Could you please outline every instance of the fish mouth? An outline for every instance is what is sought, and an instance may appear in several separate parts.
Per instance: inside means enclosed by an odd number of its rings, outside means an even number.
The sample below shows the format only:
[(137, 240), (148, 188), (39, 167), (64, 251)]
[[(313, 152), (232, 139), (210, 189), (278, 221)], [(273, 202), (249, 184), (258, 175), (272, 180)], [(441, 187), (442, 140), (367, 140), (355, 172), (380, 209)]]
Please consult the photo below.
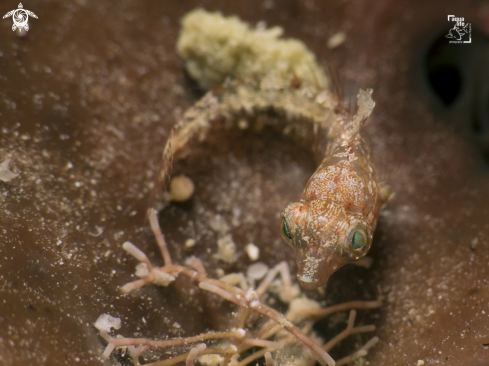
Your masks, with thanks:
[(309, 290), (316, 289), (329, 278), (332, 274), (346, 263), (340, 258), (330, 249), (323, 249), (318, 252), (317, 247), (313, 247), (306, 251), (299, 252), (296, 258), (297, 264), (298, 265), (297, 278), (300, 284), (304, 289)]
[(319, 286), (321, 282), (320, 279), (311, 277), (303, 274), (297, 274), (297, 277), (302, 287), (307, 290), (311, 290), (315, 289)]

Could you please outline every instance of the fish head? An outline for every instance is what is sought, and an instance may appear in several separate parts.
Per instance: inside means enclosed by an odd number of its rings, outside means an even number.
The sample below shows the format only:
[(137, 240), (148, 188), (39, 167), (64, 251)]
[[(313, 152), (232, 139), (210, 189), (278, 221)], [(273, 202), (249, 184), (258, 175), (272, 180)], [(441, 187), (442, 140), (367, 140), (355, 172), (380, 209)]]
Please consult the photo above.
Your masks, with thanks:
[(301, 285), (306, 289), (314, 289), (327, 280), (333, 273), (346, 264), (354, 262), (365, 256), (371, 247), (373, 234), (372, 225), (357, 212), (346, 210), (344, 206), (333, 201), (323, 200), (316, 200), (310, 201), (303, 200), (299, 202), (289, 203), (282, 212), (281, 228), (282, 236), (294, 249), (298, 268), (297, 277)]

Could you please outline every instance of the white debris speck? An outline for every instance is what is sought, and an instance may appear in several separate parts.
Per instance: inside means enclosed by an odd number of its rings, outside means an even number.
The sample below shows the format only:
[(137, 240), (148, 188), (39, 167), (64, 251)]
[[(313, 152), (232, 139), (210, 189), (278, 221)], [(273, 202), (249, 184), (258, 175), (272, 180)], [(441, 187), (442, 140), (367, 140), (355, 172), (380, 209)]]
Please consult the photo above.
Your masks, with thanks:
[(258, 301), (258, 294), (256, 292), (253, 288), (249, 288), (246, 292), (245, 294), (245, 298), (248, 302), (253, 301)]
[(10, 181), (18, 176), (18, 174), (14, 173), (9, 170), (9, 166), (11, 159), (6, 159), (1, 163), (0, 164), (0, 180), (5, 182), (9, 182)]
[(301, 287), (297, 284), (293, 284), (289, 290), (286, 289), (284, 285), (282, 280), (276, 278), (271, 284), (268, 289), (268, 292), (280, 298), (281, 301), (288, 303), (293, 299), (299, 297), (301, 294)]
[(256, 261), (259, 257), (259, 248), (255, 245), (252, 243), (250, 243), (246, 245), (245, 250), (247, 254), (251, 261)]
[(219, 233), (224, 234), (228, 232), (230, 228), (223, 217), (218, 214), (214, 216), (209, 220), (209, 225), (212, 230)]
[(242, 130), (244, 130), (248, 128), (249, 126), (248, 121), (244, 120), (246, 119), (242, 119), (238, 121), (238, 127)]
[(253, 309), (255, 309), (259, 307), (260, 306), (260, 302), (257, 300), (253, 300), (252, 302), (251, 300), (250, 307)]
[(191, 238), (186, 240), (184, 245), (185, 245), (186, 248), (191, 248), (195, 246), (196, 242), (196, 240)]
[(237, 336), (237, 338), (242, 339), (246, 335), (246, 331), (244, 329), (240, 328), (236, 329), (235, 328), (235, 332)]
[(417, 366), (421, 366), (425, 365), (425, 364), (424, 360), (418, 360), (417, 362)]
[(112, 316), (104, 313), (97, 319), (94, 325), (99, 331), (103, 331), (110, 332), (112, 328), (117, 329), (117, 330), (121, 328), (121, 319)]
[(203, 355), (198, 357), (197, 359), (199, 364), (203, 366), (217, 366), (221, 364), (224, 358), (221, 356), (217, 354), (206, 354), (208, 355)]
[(287, 314), (287, 318), (294, 322), (299, 322), (305, 318), (313, 311), (321, 309), (321, 307), (319, 303), (315, 301), (308, 298), (297, 298), (290, 301), (289, 311)]
[(239, 285), (241, 283), (242, 275), (239, 273), (231, 273), (229, 274), (228, 274), (219, 278), (219, 280), (233, 286)]
[(237, 258), (236, 251), (236, 245), (232, 239), (231, 235), (227, 235), (217, 240), (218, 249), (218, 253), (214, 254), (214, 257), (218, 259), (228, 263), (232, 263), (236, 262)]
[(329, 38), (327, 42), (327, 46), (329, 49), (333, 49), (339, 46), (345, 42), (346, 38), (346, 33), (342, 31), (336, 33)]
[(146, 263), (139, 263), (136, 267), (136, 276), (141, 278), (146, 277), (149, 273), (149, 271)]
[(247, 277), (257, 280), (259, 280), (263, 278), (267, 273), (269, 269), (269, 268), (265, 263), (261, 262), (257, 262), (249, 266), (247, 270)]
[(195, 186), (191, 179), (184, 175), (180, 175), (173, 178), (170, 182), (170, 192), (172, 200), (178, 202), (182, 202), (186, 201), (191, 198), (195, 190)]
[(156, 275), (156, 277), (153, 283), (161, 286), (166, 287), (172, 282), (175, 280), (175, 277), (168, 273), (158, 270), (159, 269), (154, 269), (153, 271)]
[(96, 231), (94, 233), (88, 232), (88, 235), (95, 237), (97, 237), (101, 235), (103, 233), (104, 229), (103, 227), (95, 226)]

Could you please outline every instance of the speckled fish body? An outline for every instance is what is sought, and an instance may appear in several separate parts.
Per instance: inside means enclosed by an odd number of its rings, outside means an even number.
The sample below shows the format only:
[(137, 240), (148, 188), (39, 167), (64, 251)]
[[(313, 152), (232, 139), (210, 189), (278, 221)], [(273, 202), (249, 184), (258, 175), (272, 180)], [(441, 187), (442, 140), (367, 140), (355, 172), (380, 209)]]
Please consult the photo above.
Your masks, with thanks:
[(282, 233), (286, 222), (288, 235), (282, 235), (295, 250), (298, 268), (298, 279), (305, 288), (315, 288), (344, 264), (358, 260), (366, 254), (370, 248), (380, 206), (379, 189), (371, 156), (366, 139), (361, 130), (361, 126), (375, 105), (370, 97), (370, 92), (359, 92), (359, 111), (353, 116), (335, 112), (336, 102), (329, 92), (308, 86), (295, 88), (286, 83), (276, 80), (266, 83), (231, 81), (222, 86), (218, 91), (211, 91), (186, 112), (183, 117), (175, 126), (164, 150), (160, 175), (160, 185), (166, 185), (170, 175), (172, 161), (183, 158), (218, 125), (222, 128), (231, 128), (244, 119), (250, 122), (249, 128), (268, 119), (259, 116), (267, 116), (272, 112), (276, 117), (269, 123), (284, 134), (294, 137), (297, 142), (306, 146), (311, 146), (311, 141), (316, 141), (314, 151), (320, 164), (305, 188), (302, 199), (298, 202), (288, 204), (282, 213)]
[(373, 234), (376, 226), (381, 203), (380, 192), (373, 162), (367, 140), (360, 129), (360, 125), (348, 127), (347, 116), (338, 116), (337, 123), (331, 127), (325, 157), (306, 185), (301, 201), (287, 205), (282, 214), (282, 231), (287, 224), (287, 230), (283, 235), (295, 250), (298, 269), (297, 276), (302, 286), (307, 289), (315, 288), (328, 279), (330, 275), (347, 263), (354, 262), (365, 256), (371, 247)]

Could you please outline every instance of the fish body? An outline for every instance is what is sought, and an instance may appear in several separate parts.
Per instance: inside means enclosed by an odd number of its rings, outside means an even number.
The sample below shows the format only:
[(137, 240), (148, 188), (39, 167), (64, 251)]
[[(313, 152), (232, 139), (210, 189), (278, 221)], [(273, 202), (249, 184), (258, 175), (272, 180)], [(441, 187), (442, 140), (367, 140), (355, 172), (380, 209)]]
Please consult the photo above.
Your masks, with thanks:
[(381, 194), (368, 142), (361, 130), (361, 125), (372, 109), (374, 105), (369, 92), (360, 91), (359, 98), (369, 103), (365, 111), (360, 110), (350, 121), (347, 115), (338, 115), (335, 123), (330, 128), (328, 142), (323, 159), (315, 172), (308, 181), (300, 201), (288, 204), (283, 211), (281, 224), (282, 236), (295, 250), (298, 269), (297, 277), (302, 286), (307, 289), (316, 288), (343, 265), (357, 261), (366, 255), (370, 249), (382, 201)]
[(239, 121), (244, 119), (250, 122), (249, 128), (253, 128), (253, 123), (263, 123), (265, 116), (276, 115), (271, 120), (271, 126), (282, 133), (294, 137), (296, 141), (304, 146), (313, 146), (320, 165), (307, 183), (300, 201), (288, 204), (282, 212), (282, 235), (294, 249), (298, 268), (297, 276), (302, 286), (309, 289), (317, 287), (338, 269), (347, 263), (354, 262), (365, 256), (370, 249), (382, 201), (372, 158), (366, 137), (360, 128), (375, 106), (370, 96), (371, 91), (359, 91), (359, 111), (353, 116), (335, 111), (336, 102), (330, 92), (310, 87), (294, 88), (276, 81), (265, 84), (249, 81), (229, 81), (218, 89), (209, 92), (184, 114), (183, 118), (176, 124), (164, 149), (158, 187), (165, 186), (168, 182), (173, 161), (181, 159), (191, 153), (192, 147), (204, 140), (216, 128), (236, 128)]
[(295, 251), (298, 268), (298, 279), (305, 288), (314, 288), (327, 279), (332, 273), (345, 264), (359, 260), (370, 250), (382, 200), (371, 153), (361, 127), (374, 108), (371, 91), (360, 91), (357, 98), (359, 110), (353, 115), (345, 110), (329, 90), (330, 82), (312, 52), (299, 40), (280, 38), (281, 30), (277, 28), (265, 30), (258, 29), (234, 17), (225, 17), (221, 14), (196, 9), (182, 18), (182, 28), (177, 47), (188, 72), (202, 88), (211, 90), (187, 112), (174, 128), (164, 150), (158, 185), (168, 184), (172, 162), (183, 157), (191, 151), (191, 147), (203, 140), (214, 130), (239, 125), (242, 120), (250, 128), (261, 129), (261, 124), (268, 124), (280, 134), (287, 135), (304, 147), (312, 147), (319, 167), (307, 183), (300, 201), (288, 204), (283, 211), (281, 225), (282, 235)]

